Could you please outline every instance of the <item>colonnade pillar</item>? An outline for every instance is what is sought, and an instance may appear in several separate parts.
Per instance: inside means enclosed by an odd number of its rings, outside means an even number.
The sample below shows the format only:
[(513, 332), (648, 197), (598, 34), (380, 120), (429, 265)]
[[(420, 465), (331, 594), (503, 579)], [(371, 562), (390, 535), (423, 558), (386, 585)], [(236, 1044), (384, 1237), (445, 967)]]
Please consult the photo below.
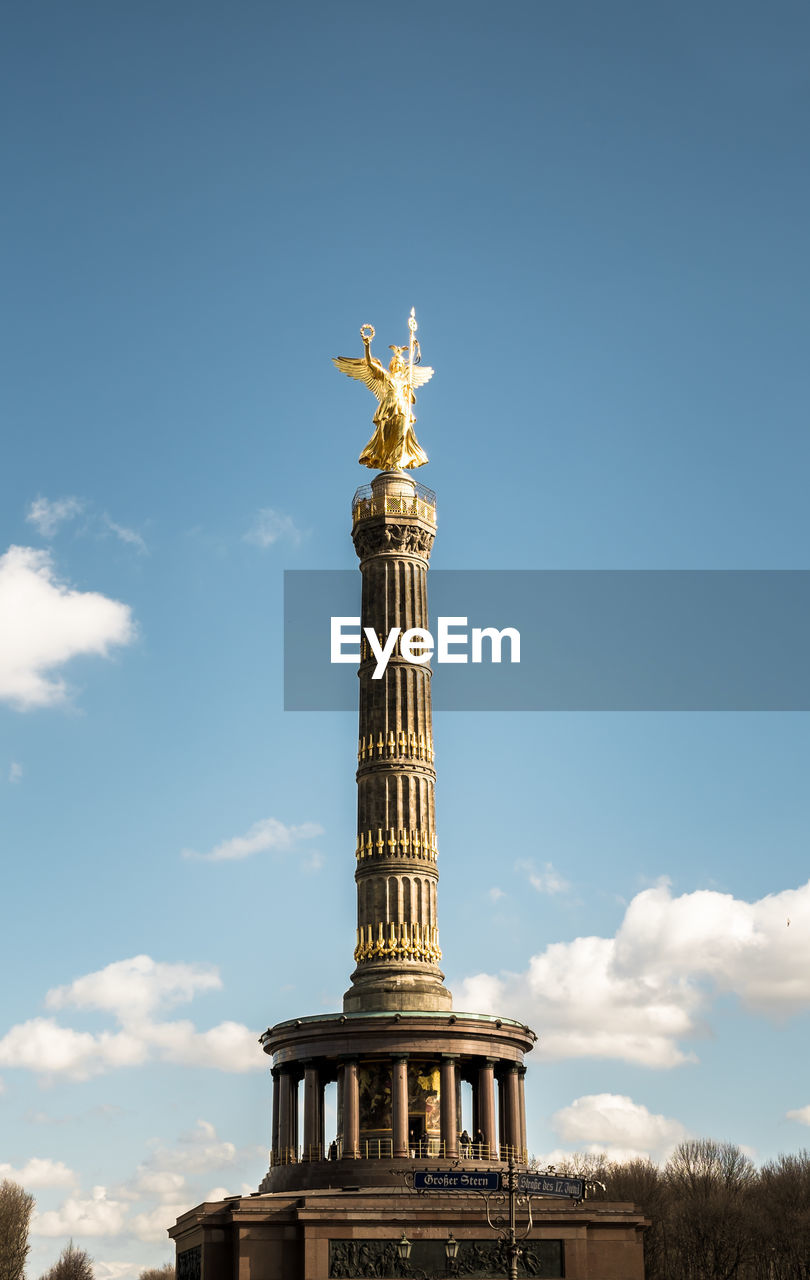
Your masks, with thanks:
[(406, 1158), (409, 1154), (408, 1105), (407, 1060), (404, 1055), (393, 1059), (392, 1066), (392, 1108), (393, 1154), (394, 1158)]
[(323, 1147), (324, 1143), (323, 1122), (322, 1088), (319, 1069), (313, 1063), (306, 1063), (304, 1073), (304, 1115), (303, 1138), (303, 1158), (307, 1160), (323, 1158)]
[(289, 1162), (291, 1149), (294, 1152), (297, 1145), (297, 1095), (292, 1077), (289, 1072), (282, 1069), (279, 1074), (277, 1082), (278, 1100), (278, 1139), (277, 1150), (280, 1161), (284, 1163)]
[(440, 1067), (440, 1132), (445, 1158), (456, 1158), (458, 1154), (457, 1102), (456, 1077), (456, 1057), (447, 1055), (442, 1057)]
[(502, 1088), (504, 1092), (504, 1104), (503, 1111), (505, 1138), (505, 1144), (513, 1149), (514, 1153), (518, 1155), (518, 1149), (522, 1149), (521, 1136), (521, 1115), (518, 1064), (510, 1064), (502, 1079)]
[(273, 1083), (272, 1088), (272, 1114), (271, 1137), (271, 1164), (276, 1162), (279, 1145), (279, 1089), (278, 1080), (280, 1072), (276, 1067), (270, 1070)]
[(359, 1154), (359, 1087), (357, 1065), (356, 1059), (344, 1062), (343, 1069), (343, 1087), (342, 1091), (343, 1109), (343, 1158), (357, 1158)]
[(487, 1059), (479, 1068), (476, 1096), (477, 1100), (476, 1110), (478, 1126), (483, 1134), (483, 1141), (489, 1148), (489, 1158), (497, 1158), (494, 1087), (494, 1070), (495, 1060)]
[(519, 1143), (520, 1151), (519, 1159), (522, 1161), (527, 1158), (527, 1142), (526, 1119), (525, 1094), (525, 1082), (526, 1068), (521, 1066), (518, 1073), (519, 1079), (520, 1135), (520, 1139)]

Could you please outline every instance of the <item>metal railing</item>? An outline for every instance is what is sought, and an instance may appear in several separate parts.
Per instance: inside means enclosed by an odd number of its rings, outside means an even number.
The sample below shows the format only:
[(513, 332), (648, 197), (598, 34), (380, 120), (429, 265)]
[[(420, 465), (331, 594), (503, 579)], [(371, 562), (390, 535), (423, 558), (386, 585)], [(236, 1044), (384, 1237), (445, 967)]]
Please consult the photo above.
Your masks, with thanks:
[(414, 493), (388, 494), (381, 498), (375, 498), (371, 484), (361, 486), (355, 493), (352, 503), (353, 524), (378, 515), (410, 515), (422, 519), (431, 524), (436, 525), (436, 493), (415, 481), (411, 481)]
[[(325, 1147), (321, 1144), (304, 1147), (284, 1147), (272, 1152), (270, 1158), (270, 1166), (337, 1160), (347, 1158), (369, 1160), (394, 1160), (393, 1140), (389, 1138), (361, 1139), (354, 1153), (344, 1146), (343, 1140), (337, 1139)], [(457, 1158), (463, 1160), (490, 1163), (494, 1162), (524, 1164), (528, 1162), (528, 1151), (514, 1146), (505, 1144), (492, 1146), (486, 1143), (458, 1142), (457, 1153), (448, 1154), (445, 1141), (434, 1138), (423, 1138), (409, 1144), (406, 1158), (420, 1160)]]

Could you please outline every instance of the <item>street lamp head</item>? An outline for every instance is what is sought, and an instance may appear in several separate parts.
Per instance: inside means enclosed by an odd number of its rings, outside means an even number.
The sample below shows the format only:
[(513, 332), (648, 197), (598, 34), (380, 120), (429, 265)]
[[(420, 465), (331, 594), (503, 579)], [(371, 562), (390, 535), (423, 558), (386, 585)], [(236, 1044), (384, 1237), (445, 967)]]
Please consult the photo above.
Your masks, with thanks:
[(401, 1238), (396, 1245), (398, 1257), (400, 1261), (407, 1261), (410, 1257), (412, 1245), (403, 1230)]
[(446, 1257), (448, 1261), (454, 1261), (458, 1255), (459, 1243), (450, 1231), (445, 1247)]

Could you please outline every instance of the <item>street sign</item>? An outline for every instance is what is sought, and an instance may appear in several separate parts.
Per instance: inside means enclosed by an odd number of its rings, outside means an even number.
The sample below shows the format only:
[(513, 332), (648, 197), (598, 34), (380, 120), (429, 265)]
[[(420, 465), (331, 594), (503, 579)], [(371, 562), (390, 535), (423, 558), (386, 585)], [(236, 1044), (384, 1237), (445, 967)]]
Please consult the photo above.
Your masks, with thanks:
[(413, 1173), (414, 1190), (447, 1191), (494, 1191), (500, 1188), (500, 1174), (492, 1171), (477, 1172), (456, 1170), (440, 1171), (419, 1170)]
[(535, 1195), (580, 1199), (584, 1199), (584, 1179), (575, 1177), (563, 1177), (546, 1174), (519, 1174), (517, 1180), (518, 1191)]

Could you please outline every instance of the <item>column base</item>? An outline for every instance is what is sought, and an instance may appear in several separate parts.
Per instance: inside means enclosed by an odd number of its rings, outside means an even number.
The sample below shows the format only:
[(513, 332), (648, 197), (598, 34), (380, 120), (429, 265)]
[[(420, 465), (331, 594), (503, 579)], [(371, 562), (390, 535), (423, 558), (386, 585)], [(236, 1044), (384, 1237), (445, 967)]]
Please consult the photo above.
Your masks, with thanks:
[(352, 977), (352, 986), (343, 996), (343, 1010), (347, 1013), (388, 1011), (402, 1012), (411, 1011), (440, 1011), (452, 1009), (452, 993), (443, 985), (443, 975), (428, 970), (421, 972), (391, 972), (390, 967), (381, 965), (364, 965), (362, 970), (356, 970)]

